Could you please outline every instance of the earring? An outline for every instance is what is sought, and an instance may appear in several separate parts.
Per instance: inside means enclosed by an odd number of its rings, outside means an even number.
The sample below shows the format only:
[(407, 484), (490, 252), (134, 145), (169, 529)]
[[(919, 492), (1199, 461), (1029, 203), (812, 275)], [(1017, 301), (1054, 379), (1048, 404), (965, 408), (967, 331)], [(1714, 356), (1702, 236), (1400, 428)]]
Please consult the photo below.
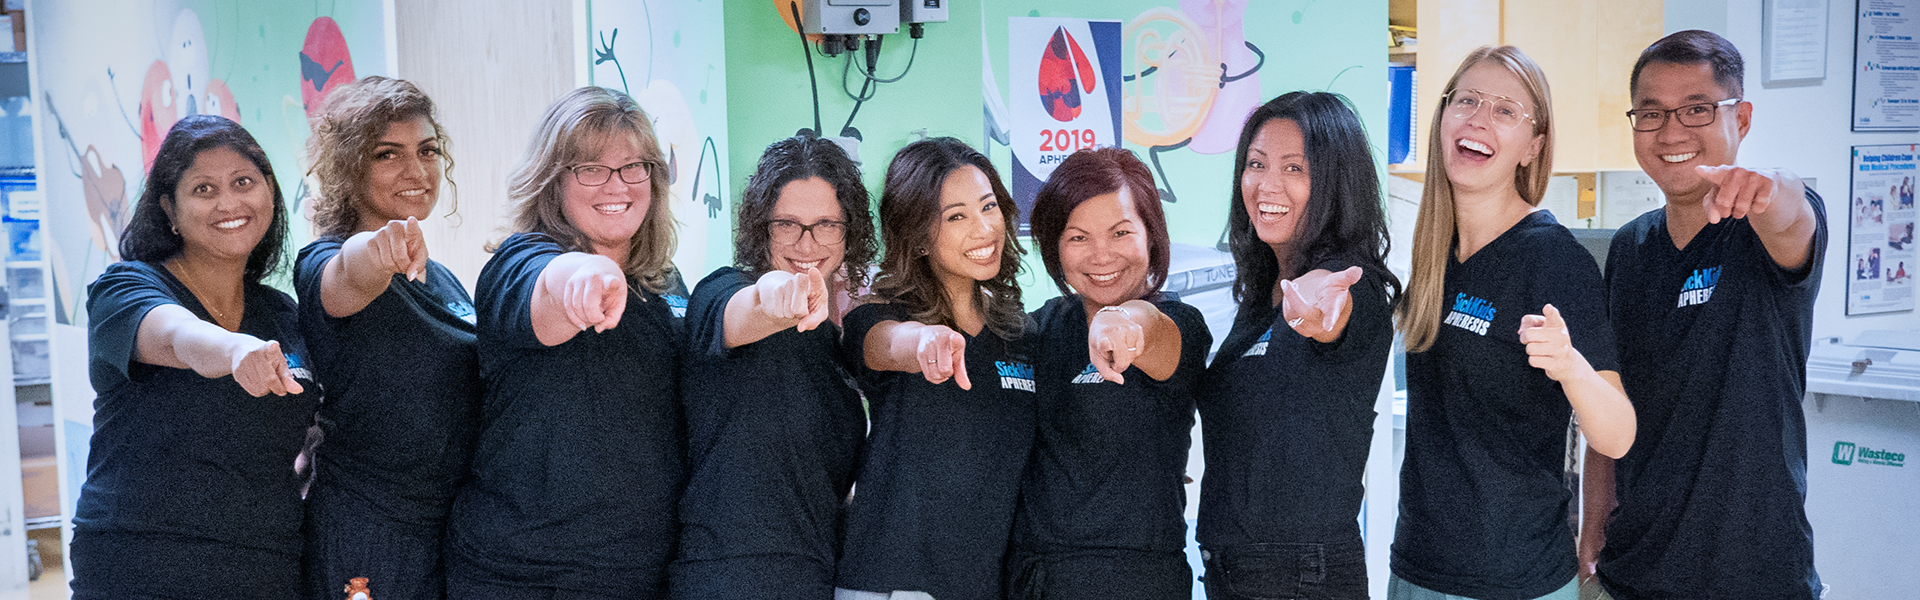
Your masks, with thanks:
[(170, 225), (171, 232), (175, 235), (179, 235), (179, 232), (177, 228), (177, 225)]
[(918, 255), (925, 256), (929, 254), (929, 250), (925, 247), (920, 247), (916, 250)]

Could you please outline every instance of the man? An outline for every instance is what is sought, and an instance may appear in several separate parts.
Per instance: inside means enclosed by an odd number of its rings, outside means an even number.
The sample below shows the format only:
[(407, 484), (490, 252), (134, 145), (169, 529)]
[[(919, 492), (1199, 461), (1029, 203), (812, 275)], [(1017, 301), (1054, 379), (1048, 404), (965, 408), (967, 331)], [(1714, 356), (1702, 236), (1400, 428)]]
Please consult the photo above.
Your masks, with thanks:
[(1617, 462), (1589, 450), (1585, 474), (1587, 515), (1579, 545), (1588, 595), (1626, 600), (1743, 598), (1815, 599), (1823, 588), (1813, 565), (1811, 527), (1805, 515), (1806, 434), (1802, 401), (1813, 311), (1827, 239), (1823, 200), (1788, 171), (1734, 167), (1738, 146), (1750, 128), (1754, 105), (1743, 100), (1743, 61), (1732, 43), (1713, 33), (1683, 30), (1657, 42), (1642, 53), (1630, 77), (1635, 158), (1666, 195), (1668, 204), (1641, 216), (1614, 236), (1605, 273), (1624, 386), (1639, 416), (1636, 444)]

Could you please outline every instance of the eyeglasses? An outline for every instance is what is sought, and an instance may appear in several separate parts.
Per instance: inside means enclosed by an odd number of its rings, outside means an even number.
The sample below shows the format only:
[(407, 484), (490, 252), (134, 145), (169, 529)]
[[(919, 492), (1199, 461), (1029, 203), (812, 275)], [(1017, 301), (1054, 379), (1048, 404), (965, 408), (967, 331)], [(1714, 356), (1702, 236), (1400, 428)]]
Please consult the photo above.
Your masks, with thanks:
[(1470, 119), (1481, 110), (1483, 105), (1491, 105), (1489, 114), (1494, 124), (1503, 129), (1510, 129), (1516, 127), (1524, 120), (1533, 120), (1525, 110), (1525, 106), (1515, 99), (1474, 89), (1450, 91), (1443, 99), (1446, 109), (1446, 115), (1462, 121)]
[(1709, 125), (1715, 121), (1718, 107), (1735, 105), (1741, 102), (1741, 98), (1730, 98), (1719, 102), (1691, 104), (1671, 109), (1639, 109), (1627, 111), (1626, 115), (1630, 120), (1633, 130), (1643, 132), (1657, 131), (1665, 126), (1669, 115), (1675, 116), (1682, 125), (1689, 127), (1701, 127)]
[(569, 167), (578, 183), (583, 186), (596, 187), (608, 183), (617, 171), (624, 184), (635, 185), (649, 181), (654, 163), (645, 161), (628, 164), (617, 169), (595, 164), (586, 164)]
[(844, 239), (846, 228), (846, 221), (824, 220), (807, 226), (791, 220), (771, 220), (768, 227), (773, 241), (784, 246), (797, 243), (803, 234), (810, 232), (815, 242), (824, 245), (833, 245), (841, 243)]

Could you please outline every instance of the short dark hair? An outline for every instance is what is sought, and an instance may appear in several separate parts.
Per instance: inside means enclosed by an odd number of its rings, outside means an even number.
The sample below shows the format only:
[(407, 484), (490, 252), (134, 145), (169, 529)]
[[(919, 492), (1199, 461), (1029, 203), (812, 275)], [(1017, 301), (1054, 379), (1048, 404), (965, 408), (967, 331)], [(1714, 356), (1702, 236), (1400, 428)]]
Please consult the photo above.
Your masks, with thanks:
[(187, 117), (175, 123), (160, 145), (148, 174), (143, 191), (120, 243), (120, 257), (127, 261), (160, 262), (171, 258), (183, 249), (184, 242), (166, 211), (166, 205), (174, 202), (174, 193), (185, 173), (202, 153), (217, 148), (228, 148), (243, 156), (261, 171), (273, 199), (272, 220), (265, 235), (249, 255), (244, 272), (246, 282), (257, 283), (280, 267), (288, 230), (285, 200), (267, 156), (254, 137), (237, 123), (221, 116), (204, 114)]
[(869, 268), (878, 250), (869, 192), (864, 186), (859, 168), (838, 144), (826, 139), (812, 136), (796, 136), (777, 141), (766, 148), (742, 195), (735, 232), (736, 265), (759, 276), (772, 269), (769, 225), (782, 190), (791, 182), (817, 177), (831, 185), (846, 222), (844, 266), (849, 292), (865, 287)]
[(1631, 72), (1630, 79), (1630, 94), (1637, 94), (1639, 77), (1644, 67), (1651, 62), (1659, 62), (1682, 65), (1701, 64), (1710, 64), (1715, 82), (1736, 97), (1744, 97), (1744, 61), (1736, 47), (1729, 41), (1719, 35), (1704, 30), (1685, 30), (1668, 35), (1651, 45), (1640, 54)]
[(1076, 151), (1058, 165), (1038, 192), (1030, 217), (1032, 239), (1039, 248), (1045, 268), (1063, 295), (1071, 294), (1060, 259), (1060, 238), (1073, 211), (1090, 198), (1126, 189), (1130, 194), (1148, 240), (1148, 294), (1156, 293), (1167, 280), (1170, 260), (1170, 242), (1164, 215), (1151, 172), (1130, 150), (1112, 147)]
[[(1242, 311), (1251, 314), (1271, 310), (1272, 291), (1278, 280), (1296, 278), (1322, 261), (1335, 258), (1361, 267), (1383, 278), (1391, 302), (1397, 300), (1402, 285), (1384, 263), (1390, 247), (1379, 177), (1364, 128), (1344, 97), (1329, 92), (1295, 92), (1281, 95), (1254, 110), (1245, 122), (1237, 148), (1228, 219), (1229, 245), (1238, 273), (1232, 289)], [(1280, 264), (1273, 247), (1260, 240), (1247, 210), (1241, 186), (1252, 141), (1262, 127), (1276, 118), (1291, 121), (1301, 129), (1311, 186), (1299, 228), (1289, 243), (1290, 264)]]

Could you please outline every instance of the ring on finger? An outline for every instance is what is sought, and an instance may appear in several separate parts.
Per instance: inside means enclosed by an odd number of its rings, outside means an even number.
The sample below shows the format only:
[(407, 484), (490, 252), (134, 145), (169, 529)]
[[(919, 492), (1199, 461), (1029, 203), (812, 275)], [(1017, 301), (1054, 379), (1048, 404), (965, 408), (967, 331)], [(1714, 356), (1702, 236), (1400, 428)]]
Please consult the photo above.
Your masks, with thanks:
[(1304, 322), (1304, 318), (1297, 318), (1289, 320), (1287, 323), (1291, 327), (1297, 327)]

